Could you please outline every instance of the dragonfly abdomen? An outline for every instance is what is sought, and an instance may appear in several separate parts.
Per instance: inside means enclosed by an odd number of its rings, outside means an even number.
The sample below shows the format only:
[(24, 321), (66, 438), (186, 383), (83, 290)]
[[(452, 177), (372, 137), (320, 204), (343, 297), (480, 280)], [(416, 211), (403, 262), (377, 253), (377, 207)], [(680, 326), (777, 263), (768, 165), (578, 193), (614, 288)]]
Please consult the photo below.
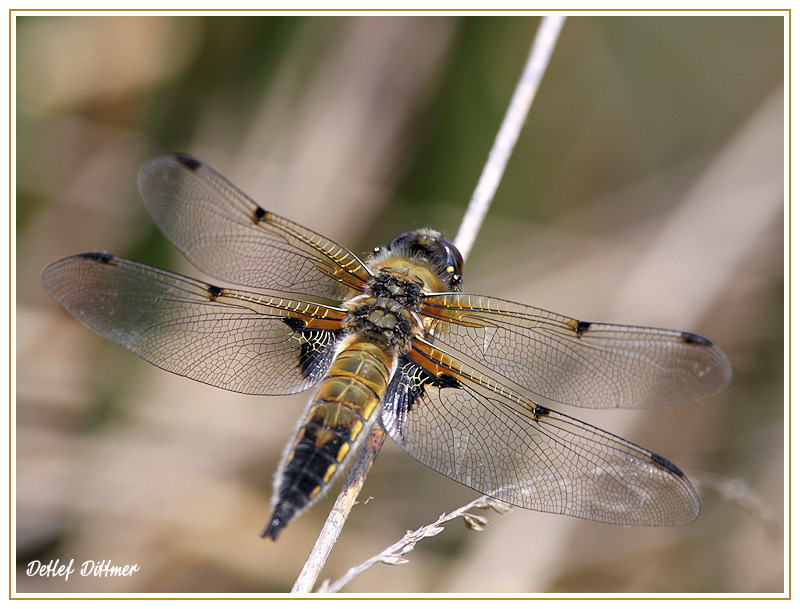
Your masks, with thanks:
[(272, 517), (262, 536), (276, 539), (280, 531), (290, 520), (324, 493), (333, 478), (363, 438), (377, 412), (396, 364), (397, 356), (385, 340), (367, 333), (345, 338), (327, 374), (308, 408), (296, 435), (288, 449), (276, 480), (276, 495)]

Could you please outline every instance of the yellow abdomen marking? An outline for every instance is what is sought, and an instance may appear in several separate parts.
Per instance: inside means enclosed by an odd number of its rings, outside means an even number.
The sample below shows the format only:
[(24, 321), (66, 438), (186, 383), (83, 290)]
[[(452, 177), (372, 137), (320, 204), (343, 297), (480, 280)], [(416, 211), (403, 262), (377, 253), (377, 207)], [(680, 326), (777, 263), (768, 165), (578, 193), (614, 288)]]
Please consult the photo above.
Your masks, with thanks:
[(309, 503), (325, 489), (350, 453), (354, 443), (358, 442), (363, 431), (376, 415), (396, 364), (397, 354), (387, 342), (357, 334), (345, 338), (326, 376), (322, 381), (281, 467), (282, 474), (278, 482), (280, 501), (287, 501), (300, 509)]

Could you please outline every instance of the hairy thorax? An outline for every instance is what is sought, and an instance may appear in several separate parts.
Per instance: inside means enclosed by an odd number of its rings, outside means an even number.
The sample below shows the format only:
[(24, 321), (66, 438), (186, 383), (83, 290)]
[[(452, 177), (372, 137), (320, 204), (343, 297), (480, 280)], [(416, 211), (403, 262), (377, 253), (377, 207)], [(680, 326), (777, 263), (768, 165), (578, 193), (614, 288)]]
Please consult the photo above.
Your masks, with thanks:
[(426, 332), (418, 312), (423, 286), (418, 282), (405, 280), (389, 270), (381, 270), (368, 284), (364, 293), (347, 300), (344, 305), (348, 310), (343, 326), (347, 331), (353, 333), (363, 333), (375, 338), (381, 338), (394, 348), (402, 352), (407, 352), (411, 347), (411, 343), (414, 337), (423, 337)]

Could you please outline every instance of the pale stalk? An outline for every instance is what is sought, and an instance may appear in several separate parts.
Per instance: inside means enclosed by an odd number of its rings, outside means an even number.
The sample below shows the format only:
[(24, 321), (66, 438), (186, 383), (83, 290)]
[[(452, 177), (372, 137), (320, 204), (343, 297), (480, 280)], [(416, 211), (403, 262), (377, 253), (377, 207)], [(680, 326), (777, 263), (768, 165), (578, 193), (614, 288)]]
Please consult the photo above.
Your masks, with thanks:
[(466, 260), (470, 252), (507, 165), (508, 160), (516, 144), (534, 98), (543, 77), (564, 22), (565, 16), (550, 16), (543, 18), (533, 43), (526, 63), (490, 152), (483, 170), (453, 242)]

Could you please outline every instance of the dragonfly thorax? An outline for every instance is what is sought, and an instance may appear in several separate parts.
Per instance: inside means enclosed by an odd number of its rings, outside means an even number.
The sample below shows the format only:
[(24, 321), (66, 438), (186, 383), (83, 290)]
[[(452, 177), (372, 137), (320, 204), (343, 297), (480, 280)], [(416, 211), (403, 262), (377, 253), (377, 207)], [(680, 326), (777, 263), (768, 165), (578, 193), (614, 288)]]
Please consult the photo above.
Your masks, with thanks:
[(423, 325), (417, 313), (417, 309), (422, 296), (422, 286), (418, 283), (401, 279), (386, 271), (382, 271), (367, 284), (365, 292), (345, 302), (344, 305), (348, 310), (343, 326), (352, 333), (366, 333), (380, 336), (392, 346), (404, 351), (409, 351), (413, 337), (424, 335)]

